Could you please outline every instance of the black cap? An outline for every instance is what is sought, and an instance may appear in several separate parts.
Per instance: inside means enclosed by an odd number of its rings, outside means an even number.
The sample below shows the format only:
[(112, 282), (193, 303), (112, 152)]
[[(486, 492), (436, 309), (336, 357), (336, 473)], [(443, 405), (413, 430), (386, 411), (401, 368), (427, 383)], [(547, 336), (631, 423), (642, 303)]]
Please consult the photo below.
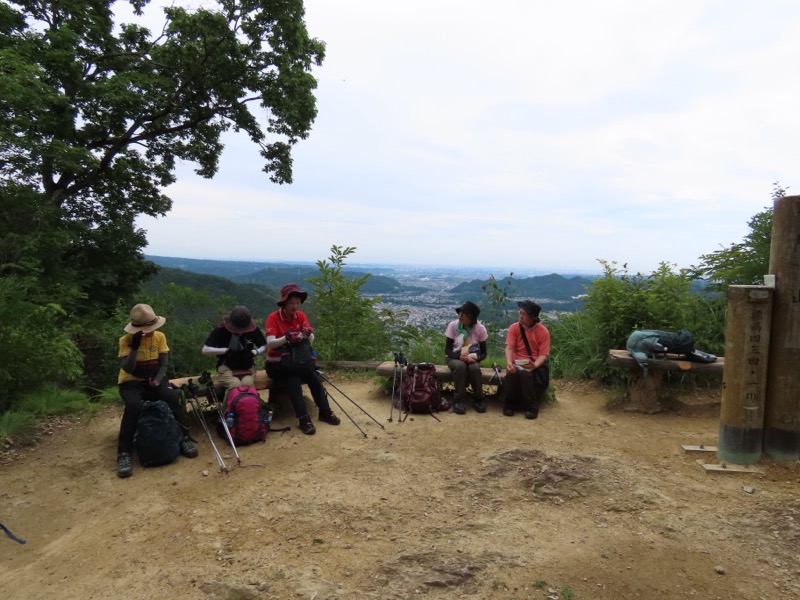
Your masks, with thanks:
[(462, 306), (455, 309), (456, 312), (460, 314), (462, 312), (466, 313), (470, 317), (473, 322), (476, 322), (480, 313), (480, 308), (474, 303), (470, 301), (466, 301)]
[(537, 319), (541, 311), (541, 306), (534, 302), (529, 300), (524, 300), (517, 303), (519, 307), (527, 313), (531, 318)]

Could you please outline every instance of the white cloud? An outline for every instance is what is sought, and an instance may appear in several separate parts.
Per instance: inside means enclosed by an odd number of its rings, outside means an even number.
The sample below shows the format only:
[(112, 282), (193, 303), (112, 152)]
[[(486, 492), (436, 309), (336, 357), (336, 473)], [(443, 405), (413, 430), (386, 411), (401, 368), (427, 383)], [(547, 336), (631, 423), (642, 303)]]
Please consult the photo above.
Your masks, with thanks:
[[(800, 58), (800, 5), (789, 1), (762, 2), (665, 0), (554, 3), (522, 0), (378, 2), (363, 0), (306, 0), (309, 33), (327, 42), (327, 60), (317, 71), (319, 116), (310, 137), (295, 149), (295, 185), (274, 186), (262, 172), (256, 149), (246, 140), (229, 136), (219, 175), (212, 181), (199, 180), (186, 168), (168, 192), (176, 205), (166, 219), (141, 221), (149, 231), (150, 253), (209, 257), (314, 260), (325, 258), (332, 244), (357, 246), (354, 261), (444, 264), (598, 271), (597, 259), (614, 260), (647, 273), (663, 261), (683, 266), (747, 234), (747, 220), (767, 205), (774, 180), (790, 187), (797, 158), (794, 142), (800, 132), (800, 84), (794, 77)], [(230, 244), (229, 231), (246, 244)], [(261, 254), (249, 256), (251, 239)]]

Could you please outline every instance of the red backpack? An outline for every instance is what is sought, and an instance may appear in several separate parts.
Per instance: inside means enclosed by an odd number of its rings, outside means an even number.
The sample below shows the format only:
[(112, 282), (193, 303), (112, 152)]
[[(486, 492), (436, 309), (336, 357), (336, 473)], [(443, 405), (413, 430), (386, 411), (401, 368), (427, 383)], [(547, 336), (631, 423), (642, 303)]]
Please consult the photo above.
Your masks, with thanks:
[[(255, 388), (251, 386), (241, 386), (232, 389), (229, 393), (225, 413), (226, 423), (233, 439), (235, 445), (245, 445), (265, 441), (269, 431), (270, 415)], [(227, 440), (227, 437), (222, 430), (222, 437)]]
[(407, 413), (424, 414), (430, 414), (441, 411), (449, 410), (449, 404), (443, 400), (441, 394), (436, 376), (436, 366), (430, 363), (408, 364), (401, 388), (401, 409)]

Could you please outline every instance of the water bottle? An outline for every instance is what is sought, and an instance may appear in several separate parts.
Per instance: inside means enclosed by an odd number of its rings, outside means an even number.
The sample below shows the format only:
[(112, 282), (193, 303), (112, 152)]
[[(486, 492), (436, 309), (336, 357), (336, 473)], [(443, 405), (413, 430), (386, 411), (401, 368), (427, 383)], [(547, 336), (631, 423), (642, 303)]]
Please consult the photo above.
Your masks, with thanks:
[(262, 421), (268, 428), (272, 420), (273, 414), (273, 412), (271, 411), (267, 411), (265, 416), (262, 420)]
[(229, 430), (231, 430), (234, 426), (234, 417), (233, 413), (228, 413), (226, 417), (226, 423)]

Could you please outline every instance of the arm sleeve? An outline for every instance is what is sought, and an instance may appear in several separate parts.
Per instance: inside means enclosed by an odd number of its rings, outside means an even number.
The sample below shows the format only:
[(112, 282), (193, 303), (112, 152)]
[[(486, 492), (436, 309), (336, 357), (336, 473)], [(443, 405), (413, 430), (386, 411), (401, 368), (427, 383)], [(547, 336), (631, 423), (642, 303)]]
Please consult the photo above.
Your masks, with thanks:
[(222, 355), (228, 352), (228, 348), (211, 347), (213, 346), (204, 345), (202, 349), (202, 354), (207, 355)]
[(133, 375), (135, 370), (136, 364), (137, 352), (131, 349), (131, 350), (127, 356), (122, 357), (121, 362), (121, 366), (122, 370), (132, 375)]
[(447, 358), (452, 359), (458, 359), (460, 356), (460, 349), (454, 353), (454, 340), (449, 337), (445, 337), (445, 354)]
[(159, 366), (157, 374), (154, 378), (157, 383), (161, 383), (166, 375), (167, 370), (169, 362), (169, 352), (164, 352), (159, 354)]

